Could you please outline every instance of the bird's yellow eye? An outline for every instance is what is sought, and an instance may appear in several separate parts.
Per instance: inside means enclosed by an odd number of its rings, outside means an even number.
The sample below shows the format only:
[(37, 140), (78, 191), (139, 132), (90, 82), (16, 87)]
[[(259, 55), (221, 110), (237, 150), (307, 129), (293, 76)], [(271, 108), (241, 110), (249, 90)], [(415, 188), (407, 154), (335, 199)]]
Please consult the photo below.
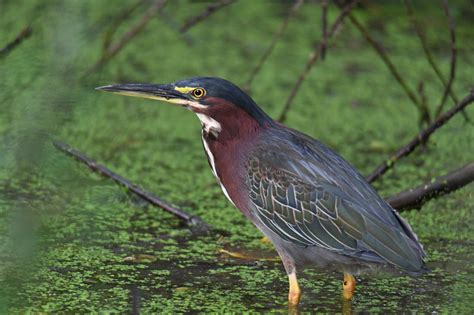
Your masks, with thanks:
[(197, 88), (192, 91), (192, 96), (195, 98), (202, 98), (206, 93), (206, 91), (202, 88)]

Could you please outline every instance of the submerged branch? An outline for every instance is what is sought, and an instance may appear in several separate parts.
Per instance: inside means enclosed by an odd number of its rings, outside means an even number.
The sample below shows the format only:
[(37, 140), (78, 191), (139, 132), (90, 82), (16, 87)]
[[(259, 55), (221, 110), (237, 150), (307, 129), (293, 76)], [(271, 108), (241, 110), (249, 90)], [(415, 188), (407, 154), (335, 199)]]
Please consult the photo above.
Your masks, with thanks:
[(408, 143), (395, 152), (385, 161), (379, 165), (367, 179), (369, 182), (373, 182), (390, 169), (400, 159), (408, 155), (412, 152), (421, 144), (425, 143), (433, 133), (447, 122), (457, 113), (465, 108), (474, 101), (474, 89), (472, 89), (468, 95), (449, 110), (437, 117), (428, 127), (424, 129)]
[(467, 185), (474, 181), (474, 162), (470, 162), (470, 163), (443, 176), (438, 177), (434, 180), (419, 186), (399, 193), (386, 199), (387, 202), (394, 208), (400, 211), (408, 209), (419, 208), (425, 203), (430, 200), (451, 192)]
[(274, 49), (277, 43), (280, 39), (287, 27), (290, 19), (298, 10), (301, 5), (303, 4), (304, 0), (295, 0), (294, 4), (291, 7), (286, 17), (273, 37), (272, 41), (262, 56), (259, 62), (252, 72), (250, 76), (245, 85), (244, 90), (249, 91), (252, 83), (255, 77), (269, 57)]
[(201, 22), (220, 9), (233, 3), (236, 0), (222, 0), (211, 4), (201, 13), (188, 19), (180, 29), (180, 32), (183, 33), (187, 32), (189, 29), (200, 22)]
[(323, 38), (319, 45), (315, 49), (310, 56), (306, 64), (304, 69), (300, 75), (298, 79), (294, 85), (286, 102), (282, 111), (279, 116), (278, 121), (284, 122), (287, 114), (296, 95), (305, 79), (320, 56), (323, 50), (327, 47), (327, 43), (335, 34), (343, 20), (350, 12), (353, 8), (360, 0), (354, 0), (343, 8), (341, 12), (332, 25), (325, 39)]
[(3, 48), (0, 49), (0, 58), (7, 56), (10, 52), (27, 38), (32, 34), (32, 30), (31, 26), (27, 26), (10, 42), (6, 44)]
[(153, 194), (141, 188), (132, 182), (108, 169), (108, 168), (98, 163), (75, 149), (64, 143), (57, 141), (52, 142), (56, 148), (86, 165), (94, 172), (111, 179), (115, 182), (154, 206), (162, 209), (167, 212), (172, 214), (186, 223), (194, 233), (200, 235), (208, 233), (210, 228), (203, 220), (171, 205)]

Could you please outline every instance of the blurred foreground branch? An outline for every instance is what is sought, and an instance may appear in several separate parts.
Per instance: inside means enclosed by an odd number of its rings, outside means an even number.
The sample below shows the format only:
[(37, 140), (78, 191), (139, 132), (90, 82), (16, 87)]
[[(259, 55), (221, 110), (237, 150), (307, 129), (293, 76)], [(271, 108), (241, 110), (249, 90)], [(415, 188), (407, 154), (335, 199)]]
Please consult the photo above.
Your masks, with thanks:
[(400, 159), (408, 155), (415, 150), (416, 147), (428, 141), (429, 137), (439, 128), (447, 122), (457, 113), (465, 108), (474, 101), (474, 89), (471, 89), (470, 93), (463, 99), (449, 110), (437, 117), (428, 127), (424, 129), (408, 143), (395, 152), (385, 161), (378, 166), (367, 178), (368, 182), (373, 182), (390, 169)]
[(334, 36), (340, 25), (345, 17), (350, 14), (350, 12), (359, 1), (360, 0), (354, 0), (340, 10), (341, 12), (332, 25), (330, 29), (327, 33), (325, 38), (322, 39), (310, 56), (305, 68), (300, 75), (298, 79), (293, 87), (287, 100), (282, 111), (279, 116), (278, 121), (283, 122), (285, 121), (287, 113), (290, 108), (294, 98), (299, 90), (303, 82), (322, 53), (326, 48), (329, 40)]
[(287, 27), (290, 19), (298, 10), (301, 5), (303, 4), (304, 0), (295, 0), (293, 4), (290, 8), (286, 17), (281, 25), (274, 35), (272, 40), (270, 44), (260, 59), (259, 62), (252, 72), (244, 86), (244, 90), (249, 91), (252, 83), (255, 77), (271, 54)]
[(194, 234), (199, 235), (208, 234), (210, 228), (203, 220), (196, 216), (189, 214), (182, 210), (174, 207), (160, 198), (145, 190), (130, 181), (108, 169), (107, 167), (97, 163), (93, 160), (85, 155), (66, 144), (55, 140), (53, 143), (56, 148), (86, 165), (94, 172), (111, 179), (118, 184), (128, 189), (128, 191), (133, 193), (154, 206), (162, 209), (167, 212), (172, 214), (186, 223), (188, 227), (192, 230)]
[(26, 26), (15, 38), (15, 39), (8, 43), (2, 48), (0, 50), (0, 58), (2, 58), (6, 56), (16, 47), (32, 34), (32, 29), (30, 26)]
[(114, 43), (109, 43), (108, 47), (105, 48), (100, 58), (86, 73), (86, 75), (90, 74), (103, 66), (113, 57), (128, 43), (141, 31), (142, 31), (148, 22), (155, 16), (156, 16), (163, 7), (168, 0), (155, 0), (146, 11), (140, 20), (135, 24), (118, 40)]
[(398, 194), (385, 199), (392, 207), (400, 211), (415, 208), (420, 208), (424, 203), (433, 198), (435, 198), (453, 191), (464, 186), (465, 186), (474, 181), (474, 162), (470, 162), (470, 163), (443, 176), (438, 177), (434, 180), (414, 188), (398, 193)]
[(187, 32), (189, 29), (200, 22), (201, 22), (214, 13), (220, 9), (233, 3), (236, 0), (221, 0), (211, 4), (201, 13), (188, 19), (180, 29), (180, 32), (183, 33)]

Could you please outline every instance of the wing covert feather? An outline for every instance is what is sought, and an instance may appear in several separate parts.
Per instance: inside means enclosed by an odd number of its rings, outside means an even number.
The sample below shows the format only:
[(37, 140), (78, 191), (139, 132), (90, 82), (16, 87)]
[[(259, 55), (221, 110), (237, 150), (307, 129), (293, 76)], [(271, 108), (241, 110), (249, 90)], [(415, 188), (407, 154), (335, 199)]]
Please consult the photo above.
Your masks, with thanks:
[(396, 226), (395, 213), (393, 219), (383, 221), (380, 217), (373, 215), (358, 202), (324, 177), (317, 174), (311, 174), (313, 180), (311, 182), (303, 180), (308, 177), (293, 173), (294, 165), (285, 166), (285, 160), (279, 159), (275, 164), (274, 159), (268, 160), (269, 154), (262, 153), (258, 158), (254, 156), (249, 162), (247, 168), (248, 174), (247, 178), (248, 184), (251, 188), (249, 196), (257, 216), (265, 226), (285, 240), (300, 246), (319, 246), (341, 254), (360, 257), (367, 260), (380, 261), (380, 257), (388, 262), (408, 270), (419, 270), (423, 264), (418, 247), (400, 225)]

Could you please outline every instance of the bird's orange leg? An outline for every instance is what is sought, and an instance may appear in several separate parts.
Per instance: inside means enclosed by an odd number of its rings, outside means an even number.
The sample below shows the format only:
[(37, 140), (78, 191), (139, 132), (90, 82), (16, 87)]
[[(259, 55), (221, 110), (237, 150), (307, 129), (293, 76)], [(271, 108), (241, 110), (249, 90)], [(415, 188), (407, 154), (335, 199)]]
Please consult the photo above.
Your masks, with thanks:
[(300, 301), (301, 295), (301, 290), (298, 283), (296, 273), (296, 268), (295, 263), (291, 256), (287, 255), (285, 251), (281, 250), (277, 247), (275, 247), (281, 258), (283, 264), (288, 276), (289, 283), (288, 306), (291, 314), (298, 313), (298, 306)]
[(288, 301), (289, 307), (297, 307), (300, 301), (301, 295), (301, 290), (298, 283), (295, 270), (292, 273), (288, 274), (289, 282), (289, 290)]
[(343, 298), (346, 300), (351, 300), (354, 294), (355, 289), (356, 285), (356, 281), (354, 277), (350, 274), (348, 273), (344, 273), (343, 290)]

